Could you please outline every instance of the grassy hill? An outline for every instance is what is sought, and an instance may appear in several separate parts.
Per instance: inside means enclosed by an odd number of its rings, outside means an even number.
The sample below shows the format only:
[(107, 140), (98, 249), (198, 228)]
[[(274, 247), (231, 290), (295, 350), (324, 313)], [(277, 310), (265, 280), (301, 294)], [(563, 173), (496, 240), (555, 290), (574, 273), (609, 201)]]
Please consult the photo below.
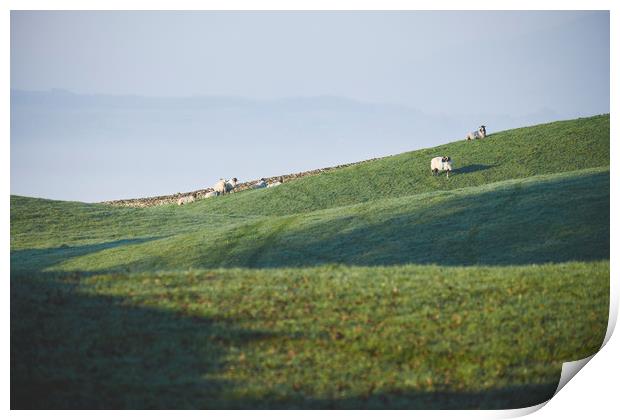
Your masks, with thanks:
[[(328, 172), (320, 175), (300, 179), (286, 184), (280, 188), (244, 193), (226, 200), (215, 200), (206, 202), (204, 211), (243, 215), (285, 215), (353, 204), (383, 198), (390, 198), (442, 190), (452, 190), (500, 181), (609, 165), (609, 115), (582, 119), (558, 122), (492, 134), (482, 141), (459, 141), (436, 147), (407, 153)], [(434, 156), (452, 156), (456, 173), (452, 178), (430, 177), (430, 161)]]
[[(40, 244), (46, 236), (52, 241), (45, 249), (14, 249), (11, 260), (14, 269), (100, 271), (207, 268), (222, 267), (275, 267), (312, 266), (330, 263), (358, 265), (387, 265), (411, 263), (432, 263), (446, 265), (517, 264), (606, 259), (609, 254), (609, 168), (595, 168), (585, 170), (506, 181), (461, 189), (370, 201), (359, 204), (285, 216), (227, 218), (217, 214), (197, 213), (202, 204), (178, 208), (129, 210), (74, 204), (72, 209), (62, 203), (44, 203), (39, 200), (14, 198), (13, 204), (37, 213), (19, 222), (26, 224), (33, 218), (39, 220), (34, 224)], [(54, 225), (35, 215), (54, 212), (54, 207), (68, 210), (62, 217), (67, 223)], [(33, 234), (13, 235), (14, 242), (33, 239)], [(44, 237), (44, 225), (51, 229)]]
[[(180, 207), (125, 208), (11, 196), (11, 359), (12, 407), (102, 407), (233, 408), (237, 407), (374, 408), (511, 408), (535, 404), (548, 399), (556, 388), (562, 362), (585, 357), (598, 349), (606, 331), (609, 279), (609, 115), (605, 115), (500, 132), (480, 141), (461, 141), (364, 163), (288, 182), (276, 188), (241, 192)], [(451, 178), (430, 176), (430, 158), (441, 155), (452, 156), (456, 169)]]

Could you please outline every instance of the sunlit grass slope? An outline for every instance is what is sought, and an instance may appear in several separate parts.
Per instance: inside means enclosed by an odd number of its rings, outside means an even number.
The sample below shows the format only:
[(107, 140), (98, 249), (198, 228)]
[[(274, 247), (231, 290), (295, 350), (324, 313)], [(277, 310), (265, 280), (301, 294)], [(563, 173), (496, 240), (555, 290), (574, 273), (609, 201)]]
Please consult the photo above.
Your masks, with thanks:
[[(239, 194), (224, 200), (208, 200), (202, 203), (208, 212), (225, 212), (233, 214), (249, 214), (282, 215), (353, 204), (379, 198), (396, 197), (440, 190), (447, 190), (482, 185), (493, 182), (609, 165), (609, 114), (590, 118), (559, 122), (495, 133), (480, 141), (459, 141), (436, 147), (406, 153), (333, 171), (316, 176), (304, 178), (285, 184), (278, 188)], [(449, 179), (430, 176), (430, 161), (433, 157), (449, 155), (454, 161), (455, 175)]]
[[(475, 187), (371, 201), (349, 206), (293, 215), (226, 220), (213, 216), (200, 218), (193, 212), (181, 217), (175, 214), (166, 220), (161, 217), (167, 213), (185, 213), (174, 207), (159, 212), (107, 209), (119, 213), (113, 224), (93, 228), (89, 239), (96, 244), (84, 243), (85, 235), (99, 219), (96, 212), (88, 212), (83, 223), (71, 216), (57, 239), (66, 234), (66, 240), (44, 249), (13, 250), (11, 262), (14, 269), (86, 271), (151, 270), (226, 267), (290, 267), (336, 263), (358, 265), (389, 265), (411, 263), (432, 263), (444, 265), (492, 264), (497, 265), (607, 259), (609, 254), (609, 170), (599, 168), (506, 181)], [(35, 199), (29, 202), (31, 211), (40, 204), (50, 205)], [(142, 213), (155, 217), (142, 219)]]
[[(272, 189), (241, 192), (180, 207), (173, 205), (139, 209), (11, 196), (11, 394), (12, 408), (515, 408), (540, 403), (554, 394), (563, 361), (579, 359), (595, 352), (605, 335), (609, 294), (609, 115), (500, 132), (478, 142), (458, 141), (435, 148), (411, 152), (292, 181)], [(436, 155), (451, 155), (457, 169), (450, 178), (430, 176), (429, 161)]]

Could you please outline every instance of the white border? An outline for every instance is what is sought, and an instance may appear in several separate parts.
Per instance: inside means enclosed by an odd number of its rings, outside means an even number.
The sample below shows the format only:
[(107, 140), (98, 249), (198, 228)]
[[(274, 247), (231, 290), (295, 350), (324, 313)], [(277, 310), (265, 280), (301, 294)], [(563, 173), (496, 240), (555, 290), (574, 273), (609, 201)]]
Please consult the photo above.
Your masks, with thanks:
[[(620, 22), (617, 16), (619, 8), (613, 0), (568, 0), (564, 1), (542, 0), (511, 0), (497, 1), (485, 0), (464, 2), (455, 0), (418, 1), (404, 0), (296, 0), (253, 0), (150, 0), (91, 0), (87, 2), (76, 0), (10, 0), (2, 3), (5, 9), (0, 21), (0, 43), (5, 61), (0, 70), (3, 98), (0, 102), (0, 128), (2, 135), (0, 158), (2, 174), (2, 200), (5, 222), (2, 226), (4, 255), (1, 268), (4, 282), (4, 318), (2, 324), (6, 341), (1, 351), (4, 363), (2, 388), (4, 406), (7, 411), (10, 406), (9, 389), (10, 379), (9, 326), (9, 261), (10, 249), (9, 234), (10, 213), (9, 206), (10, 184), (10, 140), (9, 129), (10, 67), (8, 63), (10, 43), (10, 10), (234, 10), (477, 10), (611, 10), (611, 128), (611, 159), (614, 163), (618, 148), (615, 142), (618, 138), (616, 111), (617, 85), (613, 76), (618, 74), (617, 49), (618, 26)], [(545, 407), (534, 414), (535, 418), (580, 418), (586, 416), (609, 417), (608, 413), (617, 412), (618, 404), (615, 390), (618, 376), (618, 361), (615, 355), (619, 353), (618, 339), (612, 337), (601, 352), (595, 356), (585, 369), (577, 375), (577, 379), (569, 382)], [(222, 418), (229, 418), (244, 415), (267, 419), (288, 418), (292, 415), (303, 419), (318, 416), (332, 415), (340, 417), (359, 418), (385, 414), (377, 411), (337, 411), (331, 412), (301, 411), (293, 413), (286, 411), (247, 411), (243, 412), (174, 412), (159, 412), (146, 414), (167, 417), (171, 414), (197, 418), (206, 415)], [(502, 418), (527, 414), (533, 409), (490, 411), (389, 411), (386, 415), (402, 418), (414, 416), (425, 418)], [(20, 412), (12, 411), (10, 416), (19, 417), (44, 416), (64, 419), (84, 416), (84, 412)], [(618, 281), (612, 281), (610, 324), (607, 341), (615, 323), (618, 310)], [(615, 274), (614, 263), (617, 259), (617, 223), (611, 218), (611, 242), (612, 280)], [(140, 414), (133, 412), (88, 412), (87, 415), (96, 418), (107, 418), (111, 415), (130, 418)], [(615, 191), (617, 175), (615, 171), (611, 171), (611, 215), (618, 209)]]

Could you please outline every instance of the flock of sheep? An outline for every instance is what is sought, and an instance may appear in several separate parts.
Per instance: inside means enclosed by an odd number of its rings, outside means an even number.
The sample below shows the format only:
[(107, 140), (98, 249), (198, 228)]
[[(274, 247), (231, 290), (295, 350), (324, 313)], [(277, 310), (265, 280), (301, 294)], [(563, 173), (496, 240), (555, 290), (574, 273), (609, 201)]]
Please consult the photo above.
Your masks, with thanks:
[[(204, 194), (201, 198), (208, 198), (233, 192), (238, 182), (237, 178), (232, 178), (232, 180), (221, 179), (213, 186), (213, 190)], [(431, 171), (434, 176), (445, 171), (448, 179), (452, 168), (452, 159), (448, 156), (441, 156), (431, 159)], [(467, 133), (466, 140), (482, 139), (486, 137), (486, 127), (482, 124), (477, 131)], [(252, 186), (253, 189), (267, 188), (274, 187), (283, 183), (283, 179), (281, 176), (277, 181), (269, 184), (263, 178)], [(192, 203), (198, 198), (197, 193), (193, 193), (189, 195), (179, 198), (177, 204), (182, 205)]]
[[(213, 186), (213, 190), (205, 193), (200, 198), (208, 198), (226, 194), (234, 191), (234, 190), (238, 183), (237, 177), (230, 180), (221, 179)], [(277, 181), (268, 184), (264, 178), (252, 186), (253, 189), (268, 188), (277, 186), (283, 183), (283, 179), (281, 176)], [(191, 203), (199, 199), (198, 194), (194, 192), (186, 196), (180, 197), (177, 202), (178, 206)]]
[[(434, 176), (441, 172), (445, 172), (448, 179), (449, 175), (452, 170), (452, 161), (451, 157), (447, 156), (440, 156), (432, 159), (431, 162), (431, 171)], [(466, 141), (477, 139), (482, 139), (486, 137), (486, 129), (485, 125), (481, 125), (477, 131), (473, 132), (468, 132), (466, 136)]]
[(277, 186), (282, 184), (283, 182), (283, 177), (279, 177), (278, 180), (272, 183), (267, 183), (266, 179), (265, 178), (261, 178), (259, 182), (255, 183), (251, 188), (254, 189), (269, 188)]

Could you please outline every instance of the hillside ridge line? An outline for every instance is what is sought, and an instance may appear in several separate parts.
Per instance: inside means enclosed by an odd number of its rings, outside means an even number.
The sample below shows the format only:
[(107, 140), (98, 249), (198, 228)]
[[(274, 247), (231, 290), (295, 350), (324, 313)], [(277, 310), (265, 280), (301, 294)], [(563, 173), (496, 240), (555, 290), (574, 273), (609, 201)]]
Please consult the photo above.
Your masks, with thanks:
[[(199, 196), (214, 190), (209, 186), (208, 188), (200, 189), (192, 191), (167, 195), (139, 198), (125, 199), (102, 201), (101, 204), (123, 207), (151, 207), (176, 203), (179, 198), (185, 196), (195, 193)], [(309, 176), (312, 176), (338, 169), (344, 168), (360, 164), (374, 161), (394, 156), (393, 154), (381, 157), (373, 158), (351, 163), (344, 164), (301, 172), (290, 174), (273, 176), (264, 178), (268, 183), (276, 182), (281, 176), (284, 182)], [(252, 180), (237, 184), (235, 192), (243, 191), (252, 188), (250, 187), (261, 180), (259, 179)]]

